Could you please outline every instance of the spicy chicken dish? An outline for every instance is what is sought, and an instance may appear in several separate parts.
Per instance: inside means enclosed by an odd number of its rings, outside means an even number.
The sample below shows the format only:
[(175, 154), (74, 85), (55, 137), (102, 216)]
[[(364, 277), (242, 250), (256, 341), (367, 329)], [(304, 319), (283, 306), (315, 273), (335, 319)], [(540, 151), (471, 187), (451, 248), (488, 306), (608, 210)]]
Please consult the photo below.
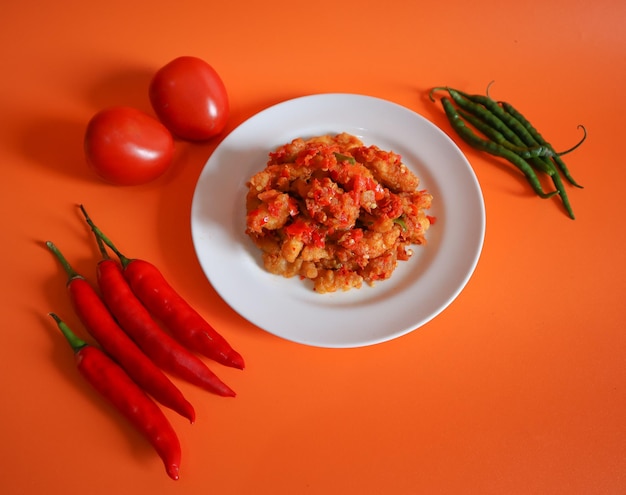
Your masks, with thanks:
[(314, 290), (323, 293), (360, 288), (364, 282), (371, 285), (390, 277), (400, 261), (407, 261), (413, 254), (412, 245), (426, 244), (426, 234), (434, 219), (426, 214), (433, 198), (427, 191), (418, 189), (420, 179), (402, 163), (401, 156), (391, 151), (384, 151), (375, 146), (366, 146), (355, 136), (342, 132), (337, 135), (327, 135), (306, 139), (298, 138), (270, 152), (266, 168), (249, 179), (246, 201), (246, 233), (261, 251), (265, 269), (274, 274), (310, 280)]

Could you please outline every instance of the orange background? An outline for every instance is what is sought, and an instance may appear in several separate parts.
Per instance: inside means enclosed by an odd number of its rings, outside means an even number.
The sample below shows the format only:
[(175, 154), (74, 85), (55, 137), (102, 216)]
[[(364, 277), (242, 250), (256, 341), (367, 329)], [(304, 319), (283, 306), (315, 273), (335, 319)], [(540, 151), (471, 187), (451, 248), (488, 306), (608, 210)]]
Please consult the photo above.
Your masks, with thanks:
[[(253, 1), (107, 2), (27, 0), (5, 2), (0, 19), (0, 51), (2, 280), (0, 492), (7, 494), (67, 493), (112, 494), (471, 494), (626, 494), (626, 368), (624, 227), (626, 168), (623, 150), (626, 74), (626, 3), (620, 0), (445, 1), (335, 2)], [(293, 97), (323, 92), (348, 92), (377, 96), (411, 108), (450, 132), (440, 108), (425, 97), (430, 86), (448, 85), (480, 94), (493, 79), (492, 95), (516, 104), (559, 149), (579, 139), (578, 123), (589, 129), (588, 141), (566, 160), (584, 190), (568, 189), (578, 219), (568, 220), (558, 200), (540, 200), (509, 165), (478, 154), (453, 136), (470, 161), (483, 189), (488, 217), (483, 255), (467, 287), (448, 309), (422, 328), (394, 341), (365, 348), (338, 350), (313, 348), (281, 340), (244, 321), (221, 300), (202, 273), (193, 250), (189, 225), (191, 197), (200, 171), (220, 139), (202, 144), (177, 143), (176, 165), (164, 177), (146, 186), (123, 188), (102, 183), (85, 167), (81, 141), (88, 118), (105, 106), (124, 103), (151, 112), (146, 89), (152, 73), (173, 58), (188, 54), (204, 58), (220, 73), (228, 88), (233, 108), (226, 133), (265, 107)], [(80, 272), (93, 278), (97, 252), (75, 205), (82, 202), (126, 253), (156, 262), (173, 284), (246, 356), (247, 370), (213, 369), (239, 393), (236, 399), (225, 400), (177, 382), (198, 411), (194, 426), (167, 412), (182, 441), (184, 458), (179, 482), (169, 481), (156, 454), (81, 380), (74, 367), (71, 353), (47, 313), (54, 310), (82, 332), (69, 306), (62, 270), (41, 242), (53, 239)]]

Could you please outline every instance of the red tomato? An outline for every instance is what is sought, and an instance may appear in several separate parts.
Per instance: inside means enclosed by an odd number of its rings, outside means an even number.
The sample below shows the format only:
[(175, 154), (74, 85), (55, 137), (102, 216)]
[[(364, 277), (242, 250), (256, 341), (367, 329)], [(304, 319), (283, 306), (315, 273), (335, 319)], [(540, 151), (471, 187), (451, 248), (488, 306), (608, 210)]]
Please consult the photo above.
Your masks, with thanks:
[(183, 139), (195, 141), (206, 140), (221, 133), (226, 125), (230, 110), (227, 92), (223, 82), (217, 72), (207, 63), (201, 59), (189, 56), (184, 56), (175, 59), (163, 67), (154, 75), (149, 88), (149, 98), (158, 117), (173, 134)]
[(174, 140), (172, 135), (164, 125), (156, 119), (141, 111), (130, 107), (113, 107), (99, 112), (89, 121), (85, 135), (84, 144), (87, 161), (93, 170), (103, 179), (116, 185), (139, 185), (154, 180), (165, 172), (172, 162), (174, 153)]

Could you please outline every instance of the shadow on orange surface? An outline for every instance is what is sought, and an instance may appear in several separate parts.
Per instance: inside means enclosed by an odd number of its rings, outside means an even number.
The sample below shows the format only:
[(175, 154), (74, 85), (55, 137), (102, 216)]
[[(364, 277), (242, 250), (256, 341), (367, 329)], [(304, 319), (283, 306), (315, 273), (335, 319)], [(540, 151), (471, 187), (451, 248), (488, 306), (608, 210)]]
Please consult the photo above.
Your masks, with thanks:
[(89, 169), (86, 164), (83, 152), (83, 139), (86, 123), (61, 117), (46, 116), (38, 116), (23, 126), (20, 133), (18, 146), (21, 153), (33, 162), (35, 166), (43, 167), (48, 173), (51, 169), (57, 171), (60, 175), (77, 179), (92, 181), (96, 177)]
[(145, 112), (154, 117), (155, 115), (149, 100), (149, 85), (152, 78), (157, 69), (152, 70), (146, 67), (132, 67), (112, 70), (106, 73), (93, 83), (86, 90), (87, 103), (94, 108), (94, 112), (113, 106), (130, 106)]

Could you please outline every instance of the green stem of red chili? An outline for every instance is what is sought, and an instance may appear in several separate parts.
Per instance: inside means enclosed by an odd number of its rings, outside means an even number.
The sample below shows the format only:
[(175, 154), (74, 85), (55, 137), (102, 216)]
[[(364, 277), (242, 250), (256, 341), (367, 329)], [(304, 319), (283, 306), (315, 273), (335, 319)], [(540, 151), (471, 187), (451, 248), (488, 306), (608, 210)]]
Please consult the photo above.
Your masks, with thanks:
[(61, 319), (56, 313), (52, 312), (48, 314), (56, 321), (58, 327), (61, 331), (67, 340), (74, 352), (77, 352), (88, 345), (85, 341), (81, 339), (74, 333), (71, 330)]
[(55, 255), (62, 266), (65, 272), (67, 273), (69, 281), (79, 278), (84, 278), (76, 272), (64, 256), (54, 244), (50, 241), (46, 241), (46, 245)]
[(105, 245), (102, 239), (98, 235), (94, 235), (99, 250), (103, 260), (110, 260), (110, 257)]
[(128, 258), (121, 253), (114, 244), (92, 221), (83, 205), (81, 203), (80, 208), (88, 224), (98, 239), (105, 243), (116, 255), (119, 259), (123, 267), (126, 267), (133, 259)]

